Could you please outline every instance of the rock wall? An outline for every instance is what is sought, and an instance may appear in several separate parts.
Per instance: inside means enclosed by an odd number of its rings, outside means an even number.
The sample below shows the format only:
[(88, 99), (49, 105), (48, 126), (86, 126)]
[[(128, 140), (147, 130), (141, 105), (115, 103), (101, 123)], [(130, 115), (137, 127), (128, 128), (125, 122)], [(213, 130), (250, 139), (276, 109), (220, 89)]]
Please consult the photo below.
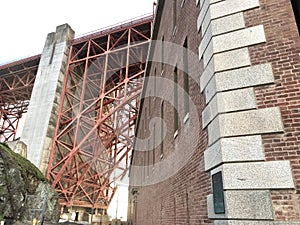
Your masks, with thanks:
[(24, 224), (35, 217), (39, 219), (43, 206), (46, 193), (48, 193), (48, 198), (45, 217), (45, 221), (51, 221), (51, 223), (57, 223), (59, 218), (59, 211), (58, 196), (54, 189), (49, 185), (44, 176), (33, 164), (26, 159), (10, 150), (5, 144), (0, 144), (0, 217), (12, 219), (15, 221), (20, 221)]

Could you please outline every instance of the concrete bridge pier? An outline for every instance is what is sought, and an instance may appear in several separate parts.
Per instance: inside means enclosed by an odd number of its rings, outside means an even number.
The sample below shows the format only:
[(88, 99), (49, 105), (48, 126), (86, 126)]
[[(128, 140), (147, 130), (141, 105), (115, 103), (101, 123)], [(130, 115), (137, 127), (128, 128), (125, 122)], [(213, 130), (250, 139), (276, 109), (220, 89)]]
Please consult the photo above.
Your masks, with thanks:
[(55, 32), (48, 34), (41, 57), (31, 97), (28, 111), (21, 138), (22, 141), (26, 143), (28, 151), (27, 154), (28, 159), (45, 174), (47, 170), (48, 166), (53, 137), (54, 137), (57, 118), (58, 114), (61, 95), (70, 49), (70, 43), (74, 36), (74, 32), (68, 24), (64, 24), (57, 27)]

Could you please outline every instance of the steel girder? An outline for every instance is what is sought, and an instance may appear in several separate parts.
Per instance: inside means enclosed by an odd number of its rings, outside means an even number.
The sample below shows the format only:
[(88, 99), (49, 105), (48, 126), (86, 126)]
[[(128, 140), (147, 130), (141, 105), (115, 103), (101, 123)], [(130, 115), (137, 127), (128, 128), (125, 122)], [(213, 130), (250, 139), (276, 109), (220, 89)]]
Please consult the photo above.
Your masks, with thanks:
[(18, 127), (22, 114), (27, 112), (30, 98), (38, 67), (40, 58), (40, 54), (32, 57), (20, 60), (6, 65), (0, 66), (0, 142), (4, 142), (11, 141), (15, 140)]
[(117, 188), (114, 182), (125, 176), (129, 168), (130, 154), (133, 145), (134, 127), (137, 116), (145, 66), (151, 34), (152, 16), (137, 20), (101, 31), (97, 33), (74, 40), (71, 46), (67, 71), (64, 83), (58, 119), (47, 173), (47, 177), (60, 196), (60, 204), (69, 206), (76, 206), (107, 209)]

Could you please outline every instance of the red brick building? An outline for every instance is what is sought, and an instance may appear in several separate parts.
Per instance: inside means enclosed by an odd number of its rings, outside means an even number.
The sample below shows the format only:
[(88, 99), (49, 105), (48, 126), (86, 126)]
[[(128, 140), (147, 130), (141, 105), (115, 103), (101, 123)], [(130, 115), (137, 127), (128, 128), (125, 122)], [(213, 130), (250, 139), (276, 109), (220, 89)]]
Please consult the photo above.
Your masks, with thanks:
[(130, 191), (128, 216), (130, 224), (143, 225), (216, 224), (220, 225), (255, 224), (300, 224), (300, 67), (299, 8), (300, 4), (298, 0), (181, 0), (165, 1), (158, 1), (152, 37), (153, 41), (149, 53), (143, 91), (143, 97), (137, 123), (136, 137), (130, 173)]

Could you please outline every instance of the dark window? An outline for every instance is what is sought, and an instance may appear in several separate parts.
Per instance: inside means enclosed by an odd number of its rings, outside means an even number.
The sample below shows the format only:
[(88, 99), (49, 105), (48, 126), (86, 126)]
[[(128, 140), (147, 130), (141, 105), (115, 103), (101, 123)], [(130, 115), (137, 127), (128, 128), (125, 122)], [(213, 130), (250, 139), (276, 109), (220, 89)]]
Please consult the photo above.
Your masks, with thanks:
[[(152, 98), (148, 97), (148, 114), (149, 118), (151, 114), (151, 99)], [(150, 96), (151, 96), (151, 95), (150, 94)], [(149, 127), (149, 124), (148, 125)], [(149, 129), (150, 131), (150, 128)]]
[(173, 201), (174, 199), (174, 209), (173, 207), (174, 211), (174, 215), (175, 225), (177, 221), (176, 214), (176, 197), (174, 197)]
[(298, 32), (300, 35), (300, 0), (291, 0), (292, 5), (295, 17), (296, 23), (298, 28)]
[(186, 214), (187, 220), (186, 218), (187, 222), (187, 225), (191, 224), (190, 223), (189, 208), (189, 196), (187, 191), (186, 194)]
[(79, 212), (76, 212), (75, 217), (75, 221), (78, 221), (79, 217)]
[(183, 47), (183, 55), (184, 71), (184, 92), (185, 90), (184, 97), (184, 114), (187, 114), (189, 111), (189, 84), (188, 67), (188, 46), (187, 39), (186, 37)]
[(148, 138), (148, 142), (147, 157), (147, 178), (149, 176), (149, 172), (150, 158), (150, 141)]
[(146, 151), (144, 151), (143, 157), (144, 155), (143, 160), (143, 179), (141, 180), (145, 181), (146, 177)]
[(147, 107), (145, 107), (144, 110), (144, 118), (145, 116), (144, 121), (144, 125), (143, 130), (144, 134), (148, 131), (146, 130), (147, 128), (147, 123), (148, 117), (147, 113), (148, 113)]
[(161, 58), (162, 72), (163, 74), (164, 66), (164, 37), (162, 37), (161, 52)]
[(163, 144), (164, 128), (164, 102), (162, 102), (161, 107), (161, 127), (160, 134), (161, 140), (160, 140), (161, 142), (160, 147), (161, 145), (161, 150), (160, 155), (161, 153), (161, 159), (163, 155)]
[(174, 131), (175, 133), (178, 129), (178, 78), (177, 67), (175, 67), (174, 72)]
[(155, 139), (156, 141), (155, 135), (156, 137), (156, 128), (155, 130), (156, 127), (154, 123), (153, 130), (153, 148), (152, 146), (153, 150), (153, 166), (155, 163), (155, 150), (156, 142)]
[(156, 72), (157, 74), (156, 69), (155, 67), (154, 72), (154, 95), (156, 98), (156, 78), (157, 80), (156, 75), (157, 75)]
[(177, 0), (173, 0), (173, 29), (175, 29), (177, 22)]

